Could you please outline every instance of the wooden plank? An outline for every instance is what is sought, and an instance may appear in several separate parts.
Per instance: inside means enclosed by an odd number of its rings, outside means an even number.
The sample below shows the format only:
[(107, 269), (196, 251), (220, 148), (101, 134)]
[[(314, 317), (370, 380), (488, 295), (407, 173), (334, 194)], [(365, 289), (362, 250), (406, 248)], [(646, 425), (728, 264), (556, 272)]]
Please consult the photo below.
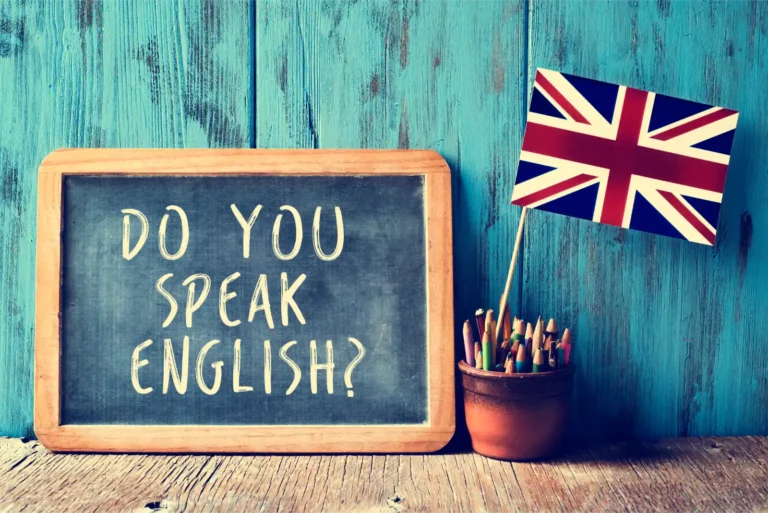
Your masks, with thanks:
[(737, 109), (741, 111), (715, 248), (533, 211), (526, 226), (524, 300), (527, 317), (557, 314), (563, 325), (575, 330), (576, 379), (574, 421), (577, 433), (588, 438), (645, 438), (694, 434), (723, 434), (768, 433), (768, 354), (760, 349), (766, 343), (768, 298), (762, 291), (768, 285), (767, 240), (755, 235), (768, 220), (764, 199), (768, 191), (763, 175), (768, 159), (768, 147), (755, 135), (768, 120), (759, 96), (768, 86), (767, 60), (768, 4), (757, 2), (534, 2), (531, 6), (531, 66), (554, 69)]
[[(0, 433), (16, 436), (28, 436), (32, 434), (32, 361), (33, 354), (32, 335), (34, 323), (34, 285), (36, 166), (47, 152), (38, 148), (42, 125), (27, 120), (38, 120), (47, 114), (38, 95), (46, 89), (39, 75), (45, 61), (44, 56), (33, 42), (39, 25), (44, 22), (39, 7), (13, 2), (3, 2), (0, 6), (0, 90), (3, 96), (2, 121), (0, 125), (0, 228), (0, 264), (3, 285), (0, 289), (0, 408)], [(75, 45), (72, 50), (77, 53), (80, 45)]]
[[(256, 27), (257, 147), (431, 148), (439, 152), (449, 163), (453, 173), (455, 272), (455, 309), (457, 321), (469, 318), (479, 306), (497, 308), (512, 251), (519, 210), (508, 205), (522, 132), (522, 116), (525, 106), (525, 11), (523, 2), (348, 2), (342, 0), (323, 2), (259, 2)], [(519, 284), (516, 280), (510, 302), (515, 312), (519, 304)], [(456, 338), (460, 339), (460, 322), (456, 323)]]
[(144, 1), (140, 2), (52, 1), (30, 3), (4, 2), (0, 6), (0, 88), (5, 99), (0, 135), (0, 183), (4, 183), (0, 208), (0, 267), (4, 272), (0, 293), (0, 434), (32, 435), (32, 344), (34, 320), (34, 274), (37, 167), (49, 152), (60, 147), (248, 147), (252, 131), (250, 81), (249, 3), (244, 0), (221, 2), (198, 0), (183, 3)]
[(0, 437), (0, 510), (109, 512), (116, 511), (338, 511), (634, 511), (747, 511), (768, 509), (766, 454), (768, 438), (667, 439), (652, 443), (604, 445), (575, 450), (552, 461), (513, 464), (487, 459), (476, 454), (307, 456), (214, 456), (66, 455), (50, 453), (38, 443)]

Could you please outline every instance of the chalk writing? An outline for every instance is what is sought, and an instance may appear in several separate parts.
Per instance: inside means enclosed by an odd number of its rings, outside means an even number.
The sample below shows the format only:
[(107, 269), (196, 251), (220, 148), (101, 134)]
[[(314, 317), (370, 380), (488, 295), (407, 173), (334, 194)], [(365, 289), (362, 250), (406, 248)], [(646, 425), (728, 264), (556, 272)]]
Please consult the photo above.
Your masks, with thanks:
[[(193, 329), (195, 314), (208, 300), (216, 301), (223, 334), (242, 323), (264, 323), (271, 330), (276, 329), (271, 298), (277, 298), (279, 289), (279, 321), (284, 328), (296, 322), (307, 325), (307, 318), (300, 306), (299, 298), (302, 285), (310, 278), (304, 273), (294, 276), (281, 271), (279, 277), (260, 274), (249, 295), (242, 294), (252, 285), (239, 282), (242, 273), (234, 271), (216, 285), (207, 273), (197, 273), (181, 278), (169, 272), (157, 277), (154, 290), (167, 302), (168, 312), (161, 324), (162, 329), (168, 328), (176, 322), (183, 322), (187, 329)], [(153, 339), (142, 340), (133, 350), (130, 365), (131, 384), (137, 394), (153, 394), (154, 387), (142, 382), (140, 369), (152, 365), (163, 365), (162, 394), (186, 394), (189, 388), (190, 362), (190, 335), (185, 335), (181, 341), (161, 336), (163, 345), (153, 346)], [(198, 388), (206, 395), (216, 395), (221, 389), (226, 367), (234, 393), (253, 393), (258, 388), (241, 380), (241, 370), (243, 359), (242, 338), (228, 340), (223, 336), (206, 341), (194, 359), (194, 379)], [(166, 261), (183, 259), (190, 245), (195, 243), (193, 231), (184, 209), (176, 205), (168, 205), (158, 228), (158, 250)], [(299, 211), (291, 205), (282, 205), (275, 214), (271, 235), (271, 253), (277, 259), (283, 261), (294, 260), (303, 249), (303, 224)], [(301, 341), (309, 345), (309, 386), (313, 396), (322, 391), (334, 395), (334, 343), (343, 343), (329, 339)], [(303, 376), (300, 364), (288, 354), (299, 341), (291, 340), (279, 344), (279, 367), (273, 368), (272, 341), (263, 340), (263, 394), (273, 395), (272, 372), (290, 372), (293, 376), (292, 382), (282, 393), (289, 396), (299, 387)], [(122, 257), (129, 262), (143, 250), (151, 228), (147, 216), (138, 209), (123, 208)], [(312, 224), (312, 247), (316, 256), (329, 265), (338, 260), (344, 249), (344, 222), (341, 208), (334, 207), (336, 242), (330, 254), (320, 246), (322, 207), (315, 208)], [(222, 251), (241, 251), (244, 260), (251, 259), (252, 230), (262, 214), (262, 205), (253, 206), (247, 219), (238, 205), (230, 204), (234, 220), (232, 228), (241, 232), (238, 248), (218, 248)], [(351, 335), (346, 342), (355, 346), (358, 355), (346, 366), (343, 377), (348, 397), (354, 397), (352, 379), (353, 371), (366, 355), (364, 345)], [(207, 356), (217, 344), (231, 344), (231, 365), (220, 359), (213, 361)], [(238, 301), (248, 301), (248, 318), (241, 319), (231, 314), (228, 304)], [(179, 247), (169, 250), (166, 243), (172, 230), (178, 230)], [(285, 214), (292, 220), (293, 229), (286, 232), (283, 228)], [(215, 284), (219, 291), (217, 299), (208, 298)], [(181, 344), (181, 357), (178, 361), (174, 344)], [(183, 303), (183, 319), (176, 320), (180, 310)], [(171, 213), (175, 214), (177, 221), (171, 222)], [(326, 386), (318, 386), (322, 376)], [(138, 237), (132, 237), (132, 233), (138, 229)], [(270, 286), (276, 289), (270, 296)]]

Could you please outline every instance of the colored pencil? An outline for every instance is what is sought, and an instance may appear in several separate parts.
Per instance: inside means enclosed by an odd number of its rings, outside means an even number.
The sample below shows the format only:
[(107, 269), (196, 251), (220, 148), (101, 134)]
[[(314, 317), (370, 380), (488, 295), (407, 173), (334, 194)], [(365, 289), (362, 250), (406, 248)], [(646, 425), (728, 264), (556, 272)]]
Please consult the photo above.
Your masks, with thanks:
[(512, 342), (519, 341), (524, 342), (524, 323), (522, 319), (518, 319), (515, 323), (514, 328), (514, 332), (512, 336)]
[(507, 342), (507, 345), (502, 344), (499, 348), (497, 352), (497, 359), (496, 364), (504, 366), (503, 365), (509, 353), (509, 347)]
[(513, 357), (511, 352), (507, 357), (506, 361), (505, 362), (505, 369), (504, 369), (506, 374), (513, 374), (514, 372), (514, 367), (515, 361)]
[(487, 332), (491, 333), (491, 337), (492, 335), (491, 329), (493, 326), (494, 316), (494, 312), (491, 308), (485, 312), (484, 324), (484, 328), (483, 333)]
[(512, 340), (511, 350), (512, 350), (516, 353), (520, 345), (524, 345), (524, 325), (522, 319), (518, 319), (515, 324), (514, 332)]
[(491, 355), (492, 361), (495, 366), (496, 358), (496, 354), (498, 345), (498, 341), (496, 337), (496, 331), (497, 325), (493, 309), (486, 310), (485, 325), (485, 331), (490, 333), (491, 348), (492, 350)]
[(510, 341), (505, 339), (500, 345), (497, 351), (497, 363), (503, 364), (506, 358), (510, 351)]
[(469, 320), (466, 320), (463, 326), (463, 334), (465, 354), (465, 360), (468, 365), (473, 366), (475, 365), (474, 356), (474, 345), (473, 330)]
[(539, 316), (535, 323), (527, 323), (516, 316), (512, 316), (508, 305), (503, 305), (501, 314), (496, 319), (494, 310), (476, 309), (475, 314), (475, 323), (479, 333), (479, 338), (475, 338), (471, 320), (464, 321), (462, 328), (466, 363), (478, 369), (509, 374), (524, 373), (541, 373), (565, 368), (570, 362), (572, 347), (572, 335), (569, 329), (565, 329), (562, 334), (562, 339), (558, 339), (559, 332), (556, 320), (552, 318), (547, 322)]
[(571, 348), (572, 348), (570, 331), (566, 328), (563, 334), (562, 344), (564, 349), (564, 365), (569, 365), (570, 363)]
[(520, 347), (522, 347), (521, 343), (519, 340), (515, 340), (512, 344), (510, 348), (510, 353), (512, 353), (515, 357)]
[(531, 351), (533, 343), (533, 328), (531, 323), (527, 323), (524, 340), (525, 340), (524, 347), (525, 351), (530, 358), (531, 356)]
[(478, 333), (478, 340), (481, 339), (484, 332), (485, 331), (484, 326), (484, 317), (485, 319), (484, 310), (481, 308), (476, 310), (475, 315)]
[(542, 324), (540, 319), (536, 322), (536, 326), (533, 333), (533, 337), (532, 354), (536, 354), (534, 353), (541, 348), (542, 344)]
[(512, 321), (510, 315), (509, 308), (507, 307), (504, 314), (503, 319), (503, 340), (510, 340), (512, 335)]
[(550, 345), (549, 358), (549, 362), (550, 370), (558, 370), (557, 359), (557, 352), (556, 354), (557, 341), (552, 340)]
[(557, 339), (559, 335), (557, 326), (556, 322), (554, 318), (550, 318), (549, 323), (548, 323), (545, 331), (545, 335), (553, 336), (552, 337), (553, 340), (557, 340)]
[(519, 349), (516, 356), (515, 369), (515, 373), (525, 373), (530, 372), (530, 361), (526, 350), (522, 350), (522, 347), (520, 351)]
[(566, 364), (565, 361), (565, 347), (563, 343), (558, 343), (556, 348), (557, 369), (564, 368)]
[(490, 332), (486, 331), (483, 335), (482, 344), (482, 349), (483, 361), (482, 366), (483, 370), (492, 370), (495, 365), (493, 358), (493, 353), (491, 340), (491, 336)]
[(542, 349), (544, 359), (547, 361), (549, 360), (549, 356), (553, 339), (551, 335), (547, 335)]

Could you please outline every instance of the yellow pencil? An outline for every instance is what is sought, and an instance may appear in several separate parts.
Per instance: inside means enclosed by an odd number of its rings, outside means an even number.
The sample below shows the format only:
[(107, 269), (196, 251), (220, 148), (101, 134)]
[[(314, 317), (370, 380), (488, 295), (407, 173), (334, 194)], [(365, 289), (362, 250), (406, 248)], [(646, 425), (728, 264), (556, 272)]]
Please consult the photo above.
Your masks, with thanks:
[(545, 333), (547, 335), (551, 335), (553, 339), (553, 340), (557, 340), (559, 334), (556, 322), (554, 318), (551, 318), (546, 328)]
[(536, 324), (533, 335), (532, 354), (535, 354), (537, 350), (541, 349), (542, 343), (542, 331), (541, 333), (542, 325), (540, 318)]
[[(510, 318), (509, 308), (505, 308), (505, 314), (503, 318), (503, 340), (510, 340), (512, 335), (512, 328), (513, 324)], [(516, 316), (515, 319), (516, 321)]]

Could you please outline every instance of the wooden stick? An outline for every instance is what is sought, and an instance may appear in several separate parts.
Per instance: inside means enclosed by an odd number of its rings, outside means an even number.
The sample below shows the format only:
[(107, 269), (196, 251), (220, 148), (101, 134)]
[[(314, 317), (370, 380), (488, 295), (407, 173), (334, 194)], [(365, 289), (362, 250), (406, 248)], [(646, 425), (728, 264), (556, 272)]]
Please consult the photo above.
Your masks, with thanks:
[[(499, 313), (500, 317), (504, 315), (504, 309), (508, 307), (508, 296), (511, 286), (522, 237), (524, 225), (528, 207), (523, 207), (521, 213), (518, 229), (512, 256), (504, 291), (500, 301)], [(502, 329), (503, 323), (499, 323), (497, 326), (497, 337), (501, 334), (498, 332)]]

